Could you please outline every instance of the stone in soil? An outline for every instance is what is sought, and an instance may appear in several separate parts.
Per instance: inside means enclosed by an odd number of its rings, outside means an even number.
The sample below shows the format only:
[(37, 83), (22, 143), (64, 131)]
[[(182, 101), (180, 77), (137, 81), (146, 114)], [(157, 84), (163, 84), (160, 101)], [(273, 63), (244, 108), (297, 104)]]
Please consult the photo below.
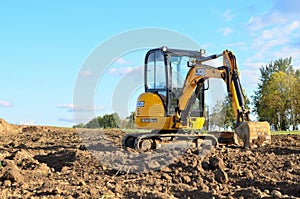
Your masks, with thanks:
[(8, 180), (12, 181), (10, 182), (15, 182), (20, 183), (24, 181), (24, 178), (19, 169), (15, 168), (8, 168), (4, 173), (2, 177), (3, 181)]
[(280, 191), (276, 190), (273, 190), (271, 193), (272, 196), (276, 198), (281, 198), (282, 195)]

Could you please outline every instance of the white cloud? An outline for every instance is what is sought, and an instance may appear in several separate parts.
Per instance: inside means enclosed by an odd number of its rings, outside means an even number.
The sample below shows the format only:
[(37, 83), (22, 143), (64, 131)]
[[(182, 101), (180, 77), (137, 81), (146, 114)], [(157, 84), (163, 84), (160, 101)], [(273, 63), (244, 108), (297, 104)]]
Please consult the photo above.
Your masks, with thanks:
[(82, 77), (89, 77), (94, 76), (94, 73), (92, 71), (88, 70), (84, 70), (82, 71), (78, 74)]
[(92, 105), (94, 106), (88, 105), (82, 105), (66, 104), (60, 104), (56, 105), (57, 108), (64, 109), (68, 109), (68, 112), (89, 112), (98, 111), (102, 111), (104, 110), (104, 106), (100, 106)]
[(117, 75), (119, 76), (124, 75), (128, 73), (134, 69), (131, 67), (127, 67), (125, 68), (112, 68), (109, 70), (109, 74), (113, 75)]
[(204, 44), (203, 43), (202, 48), (207, 49), (212, 48), (216, 48), (216, 45), (214, 43), (210, 42)]
[(226, 9), (222, 16), (223, 16), (226, 21), (231, 21), (232, 20), (234, 16), (231, 11), (230, 9)]
[[(247, 87), (256, 87), (259, 80), (259, 70), (255, 69), (257, 70), (253, 70), (249, 69), (251, 70), (243, 70), (241, 71), (241, 75), (240, 77), (242, 82), (245, 82), (243, 83), (241, 84), (243, 85), (247, 85)], [(259, 67), (262, 65), (258, 65)]]
[(253, 87), (257, 84), (259, 77), (259, 68), (268, 64), (272, 61), (280, 58), (293, 57), (293, 64), (295, 68), (299, 68), (300, 64), (300, 52), (299, 45), (296, 45), (300, 40), (299, 36), (300, 32), (300, 25), (299, 21), (300, 13), (299, 14), (300, 6), (300, 1), (285, 1), (275, 0), (275, 3), (271, 10), (263, 14), (251, 17), (248, 22), (246, 27), (248, 28), (249, 34), (252, 38), (250, 46), (254, 53), (249, 56), (242, 65), (247, 67), (247, 70), (240, 71), (244, 79), (245, 85)]
[(116, 59), (113, 61), (119, 64), (125, 64), (129, 63), (127, 60), (121, 57)]
[(269, 29), (271, 30), (263, 30), (262, 35), (262, 39), (271, 39), (274, 37), (274, 33), (275, 34), (277, 33), (273, 30), (275, 29)]
[(0, 98), (0, 106), (5, 107), (12, 107), (12, 103), (8, 101), (4, 100), (1, 100)]
[[(293, 57), (293, 61), (296, 66), (300, 63), (299, 52), (299, 47), (294, 44), (299, 40), (300, 28), (300, 24), (298, 18), (294, 20), (293, 16), (285, 15), (279, 18), (282, 14), (277, 11), (271, 11), (266, 14), (261, 15), (255, 17), (256, 22), (254, 24), (252, 18), (250, 21), (255, 28), (251, 29), (252, 42), (251, 47), (255, 53), (247, 59), (245, 65), (250, 65), (254, 66), (257, 62), (267, 64), (270, 62), (280, 58)], [(276, 23), (274, 21), (278, 19)], [(260, 65), (256, 67), (260, 67)], [(266, 23), (269, 22), (269, 24)]]
[(231, 32), (232, 33), (233, 30), (229, 27), (221, 27), (223, 28), (219, 28), (217, 31), (217, 32), (221, 32), (224, 36), (228, 36)]
[(299, 28), (299, 21), (298, 20), (294, 20), (287, 28), (287, 31), (292, 31)]
[[(300, 1), (298, 0), (290, 0), (286, 1), (278, 0), (274, 0), (274, 6), (267, 12), (261, 15), (253, 16), (250, 18), (247, 24), (248, 28), (253, 31), (258, 30), (272, 26), (279, 26), (287, 23), (294, 20), (299, 19), (300, 15)], [(294, 26), (298, 26), (296, 21), (293, 25)]]
[(264, 62), (255, 62), (255, 60), (252, 56), (252, 58), (247, 58), (243, 65), (243, 66), (247, 66), (247, 68), (254, 69), (256, 70), (257, 69), (262, 66), (266, 65), (268, 63)]
[(34, 125), (35, 124), (34, 120), (30, 121), (21, 121), (17, 124), (22, 125)]
[(290, 56), (294, 59), (292, 59), (294, 68), (300, 69), (300, 59), (299, 54), (300, 56), (300, 51), (299, 47), (289, 46), (285, 46), (283, 47), (277, 51), (274, 51), (273, 53), (274, 57), (281, 58), (291, 57)]
[(281, 24), (285, 23), (287, 19), (279, 13), (277, 12), (272, 12), (256, 16), (252, 16), (249, 20), (246, 26), (249, 30), (254, 31), (260, 30), (267, 27), (271, 26), (275, 24)]
[(60, 108), (62, 108), (73, 109), (74, 105), (72, 104), (59, 104), (55, 107)]
[(112, 68), (108, 70), (108, 74), (113, 75), (121, 76), (126, 74), (132, 71), (134, 68), (130, 67), (124, 67), (120, 68)]

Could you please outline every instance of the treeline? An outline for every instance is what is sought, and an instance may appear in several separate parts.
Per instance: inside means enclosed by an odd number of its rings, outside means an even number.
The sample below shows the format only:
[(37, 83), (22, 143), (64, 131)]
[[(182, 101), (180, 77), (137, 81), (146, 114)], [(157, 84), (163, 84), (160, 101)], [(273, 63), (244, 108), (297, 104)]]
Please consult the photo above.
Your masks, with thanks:
[(113, 128), (134, 128), (134, 112), (132, 112), (131, 115), (126, 118), (127, 119), (122, 120), (117, 113), (109, 114), (104, 115), (103, 117), (101, 116), (96, 117), (91, 120), (85, 124), (83, 123), (78, 124), (73, 126), (73, 128), (89, 128), (93, 129), (98, 128), (106, 128), (104, 129)]
[(300, 73), (299, 69), (294, 69), (292, 65), (292, 57), (289, 58), (281, 59), (271, 62), (267, 65), (260, 68), (260, 77), (257, 90), (255, 91), (254, 96), (252, 96), (254, 108), (254, 112), (258, 114), (258, 119), (262, 121), (265, 120), (269, 122), (274, 130), (286, 130), (290, 128), (297, 131), (300, 123)]

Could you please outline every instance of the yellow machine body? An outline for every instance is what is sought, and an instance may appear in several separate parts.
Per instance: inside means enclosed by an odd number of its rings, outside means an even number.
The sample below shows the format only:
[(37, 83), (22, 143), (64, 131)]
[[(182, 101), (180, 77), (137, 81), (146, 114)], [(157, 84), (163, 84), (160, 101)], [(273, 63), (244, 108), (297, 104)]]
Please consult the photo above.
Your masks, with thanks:
[(165, 111), (163, 102), (159, 95), (154, 93), (144, 93), (139, 96), (137, 103), (136, 114), (136, 120), (135, 118), (137, 128), (150, 129), (169, 129), (171, 125), (171, 117), (165, 117)]
[[(137, 128), (146, 129), (150, 129), (171, 130), (176, 130), (174, 120), (174, 116), (170, 116), (166, 115), (165, 107), (163, 101), (162, 96), (155, 93), (145, 92), (147, 93), (143, 93), (138, 97), (136, 111), (135, 115), (136, 115), (135, 123)], [(190, 117), (187, 126), (180, 126), (180, 128), (185, 129), (200, 129), (204, 126), (205, 118), (203, 117)]]
[[(244, 145), (248, 147), (255, 145), (267, 144), (271, 142), (270, 126), (268, 122), (251, 122), (249, 118), (250, 111), (246, 107), (245, 98), (239, 77), (239, 72), (235, 57), (232, 51), (225, 50), (220, 54), (205, 56), (202, 51), (194, 51), (174, 49), (168, 49), (166, 46), (161, 48), (148, 50), (145, 59), (144, 77), (145, 81), (145, 92), (140, 95), (137, 101), (135, 124), (137, 128), (154, 130), (156, 132), (160, 132), (160, 135), (181, 132), (180, 129), (202, 129), (205, 121), (204, 106), (204, 91), (207, 90), (204, 83), (210, 78), (216, 78), (223, 79), (227, 87), (227, 91), (236, 119), (236, 127), (235, 132), (220, 134), (225, 140), (229, 140), (229, 143), (236, 143), (236, 137), (243, 141)], [(158, 140), (159, 136), (151, 137), (153, 133), (146, 139), (144, 134), (138, 137), (132, 135), (126, 138), (124, 142), (124, 146), (139, 147), (138, 143), (144, 140), (147, 146), (155, 147), (150, 144)], [(223, 65), (218, 67), (205, 64), (206, 61), (218, 58), (223, 56)]]

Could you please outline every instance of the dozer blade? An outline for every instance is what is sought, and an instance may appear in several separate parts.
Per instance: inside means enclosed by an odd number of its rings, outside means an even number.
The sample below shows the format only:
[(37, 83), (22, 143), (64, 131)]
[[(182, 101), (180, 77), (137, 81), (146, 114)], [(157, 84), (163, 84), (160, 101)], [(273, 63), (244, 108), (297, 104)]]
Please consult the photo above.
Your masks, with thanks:
[(256, 146), (260, 146), (271, 143), (271, 137), (270, 126), (268, 122), (241, 122), (235, 130), (235, 132), (239, 139), (243, 141), (245, 147), (247, 148)]
[(211, 131), (207, 133), (213, 135), (218, 139), (218, 143), (221, 144), (225, 144), (229, 145), (233, 144), (237, 144), (236, 138), (235, 137), (235, 133), (232, 131)]

